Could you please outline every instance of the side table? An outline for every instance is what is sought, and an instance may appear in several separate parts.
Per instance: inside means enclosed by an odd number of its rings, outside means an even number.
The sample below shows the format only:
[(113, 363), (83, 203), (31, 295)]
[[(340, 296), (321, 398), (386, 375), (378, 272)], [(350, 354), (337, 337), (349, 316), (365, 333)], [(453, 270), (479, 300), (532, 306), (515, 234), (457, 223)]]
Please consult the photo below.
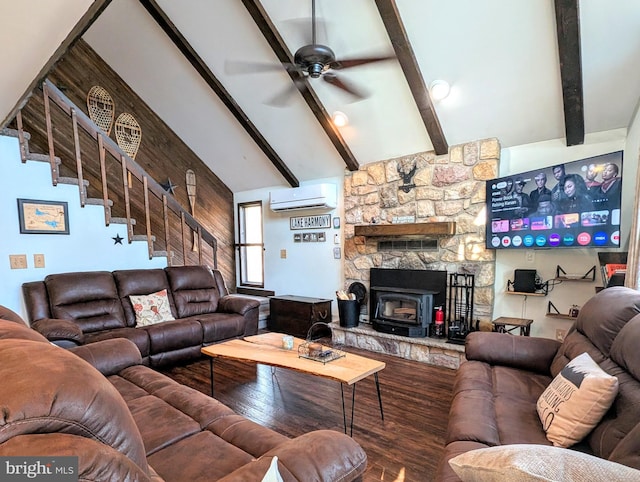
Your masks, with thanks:
[[(502, 333), (511, 333), (515, 330), (519, 328), (520, 330), (519, 334), (522, 336), (530, 336), (530, 326), (533, 322), (533, 320), (529, 319), (510, 317), (500, 317), (492, 321), (494, 331)], [(512, 328), (507, 328), (508, 325)]]

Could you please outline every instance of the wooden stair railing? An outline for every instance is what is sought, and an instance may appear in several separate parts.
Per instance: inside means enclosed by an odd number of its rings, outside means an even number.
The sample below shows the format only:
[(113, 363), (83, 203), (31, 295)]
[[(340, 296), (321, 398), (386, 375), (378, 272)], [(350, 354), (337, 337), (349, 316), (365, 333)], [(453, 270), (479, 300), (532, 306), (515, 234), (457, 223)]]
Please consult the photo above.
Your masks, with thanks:
[[(109, 183), (107, 175), (107, 166), (106, 153), (110, 154), (113, 159), (121, 164), (124, 211), (128, 243), (141, 238), (147, 241), (150, 260), (155, 255), (167, 256), (168, 264), (172, 265), (172, 257), (171, 242), (178, 242), (170, 237), (170, 222), (169, 217), (172, 212), (180, 220), (180, 224), (183, 264), (187, 264), (187, 240), (189, 232), (194, 239), (193, 251), (198, 251), (198, 264), (212, 263), (212, 267), (217, 268), (217, 240), (156, 181), (138, 164), (129, 156), (83, 112), (79, 109), (49, 80), (43, 82), (44, 110), (48, 148), (48, 161), (50, 165), (53, 185), (61, 183), (78, 185), (80, 193), (80, 205), (93, 204), (103, 205), (105, 214), (105, 225), (122, 220), (111, 217), (111, 207), (113, 203), (109, 198)], [(55, 141), (50, 102), (58, 106), (71, 120), (73, 133), (76, 179), (62, 178), (59, 167), (61, 160), (55, 156)], [(102, 195), (100, 199), (88, 199), (86, 189), (88, 182), (83, 179), (83, 162), (78, 127), (97, 142)], [(137, 236), (133, 233), (136, 220), (132, 218), (129, 180), (131, 175), (142, 183), (145, 223), (145, 235)], [(166, 253), (154, 251), (154, 242), (156, 238), (152, 231), (150, 196), (155, 196), (162, 205), (162, 225), (164, 229), (163, 239), (165, 244)], [(18, 112), (16, 119), (21, 152), (22, 162), (39, 155), (28, 153), (26, 137), (23, 131), (22, 113)], [(204, 260), (203, 243), (211, 248), (212, 260)], [(40, 155), (40, 160), (46, 156)]]

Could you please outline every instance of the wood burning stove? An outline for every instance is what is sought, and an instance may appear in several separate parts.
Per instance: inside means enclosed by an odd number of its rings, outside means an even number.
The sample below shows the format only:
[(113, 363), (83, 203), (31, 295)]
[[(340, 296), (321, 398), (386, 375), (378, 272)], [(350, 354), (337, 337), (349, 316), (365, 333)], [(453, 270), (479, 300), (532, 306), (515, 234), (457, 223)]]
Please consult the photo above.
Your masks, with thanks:
[(378, 331), (411, 337), (424, 337), (430, 335), (430, 329), (435, 310), (439, 307), (446, 309), (446, 301), (447, 271), (391, 269), (374, 268), (370, 270), (369, 318), (373, 328)]
[(378, 331), (412, 337), (424, 337), (428, 334), (429, 326), (432, 320), (433, 302), (434, 291), (385, 287), (371, 287), (371, 295), (374, 299), (375, 309), (372, 320), (373, 327)]

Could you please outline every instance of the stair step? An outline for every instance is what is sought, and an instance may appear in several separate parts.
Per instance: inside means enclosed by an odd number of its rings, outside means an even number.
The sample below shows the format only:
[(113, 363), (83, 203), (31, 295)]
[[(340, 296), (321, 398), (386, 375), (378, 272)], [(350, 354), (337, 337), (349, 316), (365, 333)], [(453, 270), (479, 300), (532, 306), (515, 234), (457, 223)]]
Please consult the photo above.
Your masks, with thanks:
[[(104, 206), (104, 200), (100, 198), (88, 198), (85, 200), (85, 204), (89, 205), (93, 205)], [(109, 199), (107, 201), (108, 206), (111, 207), (113, 206), (113, 201)]]
[(153, 257), (164, 257), (171, 258), (174, 256), (174, 252), (172, 250), (169, 256), (168, 252), (166, 250), (162, 250), (160, 251), (153, 251), (152, 254)]
[[(115, 224), (127, 224), (127, 218), (113, 217), (111, 218), (110, 219), (110, 223)], [(137, 221), (133, 218), (130, 219), (130, 224), (132, 225), (136, 225)]]
[[(29, 161), (34, 161), (50, 163), (50, 156), (47, 154), (42, 154), (28, 152), (25, 158)], [(61, 159), (55, 155), (54, 160), (57, 166), (61, 164)]]
[[(0, 129), (0, 135), (18, 138), (19, 134), (18, 130), (9, 128), (2, 128), (4, 129)], [(30, 140), (30, 133), (26, 132), (23, 131), (23, 135), (26, 140)]]
[[(132, 240), (133, 241), (147, 241), (147, 235), (133, 235)], [(151, 238), (152, 242), (155, 242), (156, 239), (154, 235), (152, 235)]]
[[(60, 184), (73, 185), (79, 185), (79, 181), (77, 178), (67, 177), (59, 177), (58, 179), (58, 183)], [(89, 181), (87, 180), (83, 180), (83, 185), (86, 187), (90, 186), (89, 185)]]

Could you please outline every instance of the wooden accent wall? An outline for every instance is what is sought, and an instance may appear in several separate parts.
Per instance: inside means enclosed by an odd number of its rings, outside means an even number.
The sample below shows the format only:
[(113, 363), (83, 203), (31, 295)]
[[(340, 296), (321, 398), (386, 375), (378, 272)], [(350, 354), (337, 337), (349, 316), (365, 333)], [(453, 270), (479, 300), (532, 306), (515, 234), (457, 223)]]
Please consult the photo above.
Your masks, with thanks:
[[(135, 159), (156, 181), (162, 184), (169, 178), (176, 185), (174, 197), (186, 210), (190, 212), (186, 186), (185, 173), (190, 168), (196, 173), (197, 189), (195, 217), (218, 241), (217, 262), (229, 289), (235, 289), (235, 260), (232, 192), (189, 148), (84, 41), (79, 40), (48, 76), (78, 108), (87, 113), (86, 96), (91, 86), (100, 85), (109, 92), (115, 103), (115, 119), (123, 112), (128, 112), (136, 118), (142, 129), (142, 142)], [(46, 153), (46, 135), (43, 124), (43, 104), (40, 86), (24, 108), (25, 130), (31, 134), (30, 146), (32, 151)], [(75, 162), (70, 131), (61, 121), (56, 125), (54, 116), (55, 139), (63, 145), (56, 148), (56, 155), (62, 159), (61, 176), (75, 176)], [(82, 157), (87, 165), (83, 174), (90, 183), (89, 197), (100, 197), (100, 181), (96, 142), (86, 136), (82, 140), (83, 152), (95, 153), (95, 160)], [(145, 234), (143, 209), (140, 183), (134, 179), (132, 192), (138, 192), (132, 199), (132, 215), (138, 223), (134, 230), (134, 234)], [(161, 201), (151, 206), (153, 212), (152, 229), (156, 236), (155, 250), (165, 250)], [(110, 186), (109, 196), (115, 203), (112, 216), (124, 218), (123, 189), (120, 181)], [(179, 219), (171, 219), (170, 233), (173, 239), (181, 239)], [(176, 264), (183, 264), (182, 248), (170, 246)], [(192, 252), (189, 245), (186, 264), (197, 264), (197, 253)], [(113, 166), (108, 174), (108, 178), (120, 179), (122, 175)], [(111, 129), (110, 137), (115, 141), (115, 128)], [(206, 259), (211, 259), (209, 250)]]

